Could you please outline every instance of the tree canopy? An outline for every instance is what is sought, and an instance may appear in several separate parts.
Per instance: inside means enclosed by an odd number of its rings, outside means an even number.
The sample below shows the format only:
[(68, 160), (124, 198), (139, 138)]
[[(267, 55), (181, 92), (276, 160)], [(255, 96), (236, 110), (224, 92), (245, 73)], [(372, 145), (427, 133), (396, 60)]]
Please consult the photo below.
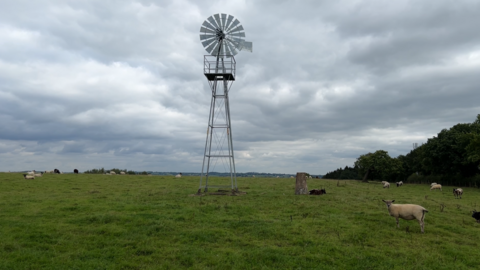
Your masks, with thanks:
[(406, 181), (410, 179), (413, 181), (419, 181), (423, 179), (427, 181), (437, 179), (451, 184), (460, 185), (480, 185), (480, 113), (473, 123), (460, 123), (448, 129), (441, 130), (437, 135), (427, 140), (427, 142), (412, 150), (407, 155), (400, 155), (394, 158), (390, 157), (387, 151), (383, 150), (378, 150), (372, 153), (360, 155), (355, 162), (353, 169), (347, 166), (343, 169), (340, 168), (333, 172), (326, 174), (325, 178), (341, 179), (341, 175), (346, 172), (350, 174), (356, 173), (358, 178), (362, 178), (363, 181), (374, 180), (399, 181), (399, 180)]

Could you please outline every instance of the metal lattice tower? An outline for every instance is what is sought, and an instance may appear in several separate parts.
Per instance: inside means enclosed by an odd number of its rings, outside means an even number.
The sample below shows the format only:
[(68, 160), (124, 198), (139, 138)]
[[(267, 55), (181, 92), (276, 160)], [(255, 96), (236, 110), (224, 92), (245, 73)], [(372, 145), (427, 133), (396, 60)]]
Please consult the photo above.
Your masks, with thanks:
[[(228, 95), (236, 74), (236, 64), (234, 56), (238, 53), (237, 50), (243, 50), (252, 51), (252, 42), (248, 42), (243, 39), (245, 36), (244, 30), (239, 21), (230, 15), (222, 14), (216, 14), (211, 16), (202, 24), (200, 38), (204, 47), (210, 55), (204, 56), (204, 74), (208, 81), (212, 94), (208, 125), (202, 169), (200, 180), (199, 193), (203, 187), (205, 192), (210, 188), (229, 188), (232, 190), (238, 190), (235, 165), (232, 135), (229, 100)], [(221, 183), (221, 179), (212, 179), (208, 172), (213, 172), (216, 166), (222, 167), (230, 173), (230, 183)]]

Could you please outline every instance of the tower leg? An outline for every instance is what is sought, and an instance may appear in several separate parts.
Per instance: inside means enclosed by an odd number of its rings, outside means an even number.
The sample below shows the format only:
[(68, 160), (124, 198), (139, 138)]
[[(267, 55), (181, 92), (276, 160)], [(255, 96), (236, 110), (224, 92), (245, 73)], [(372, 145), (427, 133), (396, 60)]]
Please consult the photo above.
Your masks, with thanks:
[[(206, 193), (210, 187), (237, 189), (235, 164), (233, 146), (233, 139), (231, 129), (230, 109), (228, 96), (229, 82), (225, 79), (221, 81), (214, 80), (210, 85), (212, 92), (212, 97), (204, 151), (204, 155), (201, 175), (199, 189), (204, 188)], [(219, 165), (223, 165), (230, 177), (230, 182), (228, 186), (225, 185), (213, 184), (208, 180), (216, 180), (213, 182), (218, 182), (218, 179), (210, 179), (211, 173)], [(205, 177), (205, 186), (202, 185)]]

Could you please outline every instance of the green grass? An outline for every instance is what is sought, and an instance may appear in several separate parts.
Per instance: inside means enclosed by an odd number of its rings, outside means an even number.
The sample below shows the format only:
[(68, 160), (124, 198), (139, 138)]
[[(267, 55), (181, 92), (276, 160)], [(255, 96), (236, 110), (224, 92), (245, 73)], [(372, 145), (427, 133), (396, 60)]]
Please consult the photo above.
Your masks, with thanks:
[[(428, 185), (406, 185), (400, 188), (383, 189), (380, 183), (362, 183), (358, 181), (341, 181), (314, 179), (307, 180), (309, 188), (326, 188), (327, 194), (320, 196), (294, 196), (295, 179), (238, 178), (239, 187), (248, 194), (241, 196), (213, 196), (191, 197), (198, 187), (198, 177), (184, 177), (180, 179), (165, 176), (93, 175), (49, 175), (33, 180), (25, 180), (20, 173), (0, 173), (0, 269), (271, 269), (467, 269), (478, 268), (479, 232), (480, 226), (471, 216), (471, 209), (480, 210), (480, 189), (464, 188), (464, 199), (455, 199), (451, 191), (453, 187), (444, 187), (443, 191), (429, 191)], [(400, 229), (396, 228), (395, 219), (389, 216), (382, 199), (395, 199), (397, 203), (420, 204), (429, 210), (425, 219), (425, 234), (421, 235), (419, 222), (400, 220)], [(444, 211), (440, 211), (440, 203), (445, 205)]]

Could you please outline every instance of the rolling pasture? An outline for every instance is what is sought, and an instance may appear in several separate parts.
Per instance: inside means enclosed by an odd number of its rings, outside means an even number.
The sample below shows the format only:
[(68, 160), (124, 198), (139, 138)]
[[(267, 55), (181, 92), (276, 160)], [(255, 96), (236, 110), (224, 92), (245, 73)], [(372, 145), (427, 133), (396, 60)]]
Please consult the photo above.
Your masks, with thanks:
[[(81, 174), (45, 175), (34, 180), (25, 180), (19, 173), (0, 173), (0, 269), (272, 269), (466, 269), (479, 268), (478, 254), (480, 238), (480, 225), (471, 216), (472, 209), (480, 210), (480, 189), (465, 187), (463, 199), (454, 199), (451, 187), (445, 186), (442, 191), (430, 191), (427, 185), (406, 184), (399, 188), (393, 185), (387, 190), (378, 182), (363, 183), (358, 181), (311, 179), (307, 181), (309, 189), (325, 188), (328, 194), (319, 196), (294, 195), (295, 179), (253, 178), (238, 178), (239, 189), (248, 193), (241, 196), (189, 196), (197, 191), (199, 177), (191, 177), (120, 175), (95, 175)], [(383, 200), (395, 199), (397, 203), (420, 204), (429, 210), (425, 219), (425, 234), (421, 234), (417, 221), (400, 220), (400, 229), (396, 228), (395, 218), (389, 216)]]

